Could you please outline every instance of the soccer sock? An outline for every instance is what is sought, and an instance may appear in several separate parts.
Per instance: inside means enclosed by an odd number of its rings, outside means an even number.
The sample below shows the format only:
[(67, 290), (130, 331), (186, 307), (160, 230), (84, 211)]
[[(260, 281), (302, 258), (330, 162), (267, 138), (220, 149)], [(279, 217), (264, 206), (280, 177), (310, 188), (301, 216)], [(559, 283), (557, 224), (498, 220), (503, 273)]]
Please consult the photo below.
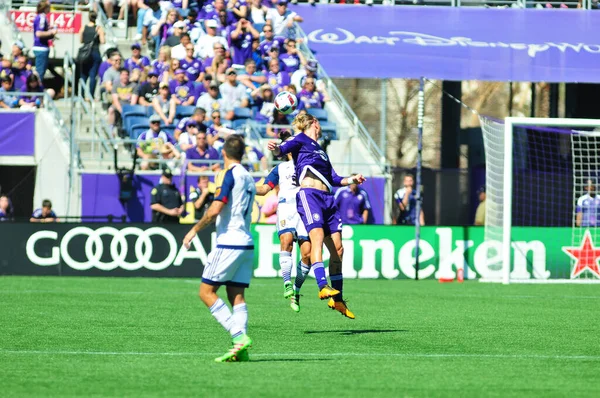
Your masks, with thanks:
[(233, 338), (237, 337), (243, 334), (240, 327), (237, 325), (229, 308), (221, 298), (218, 298), (216, 302), (209, 308), (211, 313), (216, 320), (230, 333)]
[(284, 282), (291, 282), (291, 272), (293, 264), (292, 258), (290, 253), (286, 251), (281, 251), (279, 255), (279, 261), (281, 269)]
[(321, 262), (317, 262), (312, 265), (312, 266), (318, 286), (320, 290), (324, 288), (327, 284), (327, 279), (323, 263)]
[(245, 335), (247, 332), (248, 316), (248, 312), (246, 303), (244, 303), (233, 306), (233, 319), (236, 324), (241, 330)]
[(340, 293), (333, 297), (335, 301), (338, 301), (342, 300), (343, 280), (343, 276), (341, 273), (339, 274), (330, 275), (331, 284), (332, 288), (336, 289), (336, 290), (340, 291)]
[(309, 266), (300, 261), (297, 265), (297, 274), (295, 280), (294, 289), (295, 287), (296, 292), (300, 291), (301, 288), (310, 270)]

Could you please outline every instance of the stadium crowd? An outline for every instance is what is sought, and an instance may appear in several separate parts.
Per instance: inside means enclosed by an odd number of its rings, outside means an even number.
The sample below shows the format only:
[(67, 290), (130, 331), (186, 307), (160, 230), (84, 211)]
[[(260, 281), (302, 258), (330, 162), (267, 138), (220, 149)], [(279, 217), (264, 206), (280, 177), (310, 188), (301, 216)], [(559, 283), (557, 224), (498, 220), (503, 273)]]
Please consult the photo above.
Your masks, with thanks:
[[(180, 160), (169, 165), (174, 173), (187, 158), (187, 166), (190, 171), (219, 170), (220, 150), (226, 136), (235, 132), (251, 121), (257, 123), (261, 136), (276, 138), (278, 131), (274, 126), (290, 124), (291, 118), (275, 112), (274, 99), (278, 93), (285, 90), (296, 94), (299, 102), (297, 112), (317, 112), (326, 120), (325, 104), (329, 99), (323, 84), (317, 77), (317, 60), (307, 60), (297, 47), (295, 24), (303, 21), (302, 17), (289, 9), (287, 0), (255, 1), (248, 5), (244, 0), (205, 2), (202, 8), (192, 2), (146, 0), (137, 4), (138, 40), (131, 45), (131, 57), (126, 59), (117, 48), (107, 49), (105, 62), (95, 56), (87, 58), (80, 66), (89, 82), (90, 92), (95, 93), (96, 81), (100, 81), (100, 94), (107, 107), (107, 119), (114, 136), (129, 137), (137, 140), (137, 156), (143, 159), (142, 169), (155, 169), (166, 162), (149, 162), (154, 158)], [(81, 40), (84, 45), (99, 46), (102, 42), (102, 29), (95, 24), (95, 15), (91, 15), (90, 24), (82, 29)], [(261, 148), (249, 147), (246, 156), (254, 170), (266, 170), (266, 159)], [(149, 56), (143, 55), (145, 47)]]

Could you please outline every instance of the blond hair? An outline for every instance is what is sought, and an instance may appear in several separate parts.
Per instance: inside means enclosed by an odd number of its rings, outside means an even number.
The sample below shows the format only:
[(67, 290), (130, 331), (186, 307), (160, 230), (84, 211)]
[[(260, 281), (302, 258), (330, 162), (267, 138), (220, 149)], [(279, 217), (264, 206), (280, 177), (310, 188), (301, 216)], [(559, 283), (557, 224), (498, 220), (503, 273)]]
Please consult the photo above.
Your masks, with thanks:
[(299, 132), (303, 132), (307, 130), (317, 119), (313, 116), (307, 113), (302, 113), (297, 115), (292, 123), (292, 125), (295, 131)]

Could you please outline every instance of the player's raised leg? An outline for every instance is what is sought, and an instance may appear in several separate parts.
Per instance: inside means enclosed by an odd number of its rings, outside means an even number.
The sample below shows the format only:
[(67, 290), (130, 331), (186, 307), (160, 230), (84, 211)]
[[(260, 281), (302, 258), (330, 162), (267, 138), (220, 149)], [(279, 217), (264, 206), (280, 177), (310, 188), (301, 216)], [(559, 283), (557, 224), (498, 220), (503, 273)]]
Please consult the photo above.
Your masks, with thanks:
[(342, 272), (343, 254), (343, 247), (340, 232), (335, 232), (329, 237), (325, 238), (324, 242), (330, 253), (329, 267), (331, 284), (333, 288), (339, 291), (340, 293), (332, 297), (328, 302), (329, 307), (339, 312), (343, 315), (351, 319), (355, 319), (355, 315), (349, 310), (342, 294), (343, 290), (343, 276)]

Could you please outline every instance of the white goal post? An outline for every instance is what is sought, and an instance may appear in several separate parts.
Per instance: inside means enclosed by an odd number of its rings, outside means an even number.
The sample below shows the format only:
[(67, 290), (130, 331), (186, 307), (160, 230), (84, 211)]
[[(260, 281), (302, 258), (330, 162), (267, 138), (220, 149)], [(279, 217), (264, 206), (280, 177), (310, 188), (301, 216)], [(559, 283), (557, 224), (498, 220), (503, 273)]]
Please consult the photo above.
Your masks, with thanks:
[[(600, 274), (593, 270), (592, 261), (586, 257), (580, 262), (576, 256), (585, 256), (590, 246), (595, 249), (594, 243), (598, 228), (598, 245), (600, 249), (600, 225), (596, 225), (596, 220), (600, 220), (600, 212), (592, 214), (592, 221), (577, 224), (577, 212), (582, 212), (578, 204), (596, 187), (596, 178), (600, 176), (600, 132), (590, 129), (600, 129), (600, 120), (588, 119), (510, 117), (500, 120), (480, 116), (486, 159), (486, 213), (484, 239), (489, 248), (488, 258), (500, 260), (501, 266), (490, 271), (484, 281), (499, 282), (506, 284), (518, 282), (558, 282), (595, 283), (600, 282)], [(547, 249), (549, 254), (552, 250), (555, 264), (557, 257), (570, 272), (563, 271), (539, 275), (547, 264), (527, 264), (534, 277), (518, 278), (524, 274), (515, 269), (511, 259), (520, 242), (513, 242), (515, 231), (519, 234), (550, 234), (556, 226), (564, 238), (566, 229), (571, 228), (571, 240), (566, 242), (557, 240), (557, 247)], [(591, 197), (594, 205), (600, 207), (600, 198)], [(519, 254), (520, 259), (527, 258), (529, 252)], [(589, 261), (588, 266), (583, 268), (583, 260)], [(561, 249), (565, 258), (557, 254)], [(598, 264), (600, 257), (593, 262)]]

